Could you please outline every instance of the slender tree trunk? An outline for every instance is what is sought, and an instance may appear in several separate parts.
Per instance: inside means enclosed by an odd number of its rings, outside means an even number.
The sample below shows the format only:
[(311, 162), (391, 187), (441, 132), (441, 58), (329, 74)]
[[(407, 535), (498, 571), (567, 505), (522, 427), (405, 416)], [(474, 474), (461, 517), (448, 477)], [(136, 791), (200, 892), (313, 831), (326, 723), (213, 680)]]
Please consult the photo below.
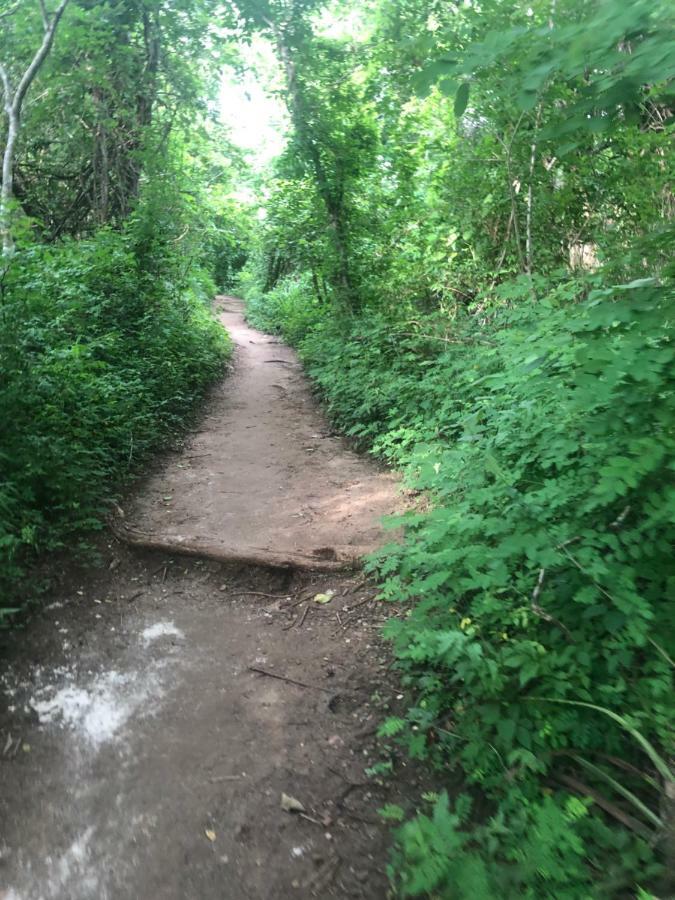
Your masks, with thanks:
[(152, 124), (157, 88), (157, 76), (159, 64), (161, 41), (160, 30), (156, 15), (152, 16), (144, 9), (142, 16), (143, 35), (145, 54), (145, 62), (136, 102), (136, 120), (133, 126), (135, 135), (131, 148), (127, 194), (132, 203), (138, 198), (142, 171), (142, 162), (139, 155), (144, 145), (144, 137), (147, 127)]
[(12, 256), (15, 248), (11, 230), (11, 218), (13, 195), (13, 171), (15, 150), (20, 128), (20, 120), (23, 102), (27, 92), (50, 51), (59, 22), (69, 0), (62, 0), (51, 18), (47, 13), (44, 0), (39, 0), (44, 32), (43, 39), (31, 62), (23, 74), (15, 90), (12, 90), (8, 74), (4, 66), (0, 64), (0, 78), (2, 82), (4, 98), (4, 106), (8, 121), (6, 142), (3, 156), (2, 175), (2, 187), (0, 191), (0, 234), (2, 241), (2, 253), (4, 257)]
[(11, 216), (13, 196), (13, 164), (15, 148), (19, 129), (19, 118), (14, 112), (13, 107), (7, 104), (5, 108), (8, 120), (7, 138), (3, 157), (2, 176), (2, 185), (0, 195), (0, 233), (2, 240), (2, 254), (6, 257), (12, 255), (14, 251), (14, 244), (11, 232)]
[(535, 169), (537, 149), (537, 135), (539, 128), (541, 117), (541, 103), (537, 110), (534, 135), (530, 150), (529, 173), (527, 194), (526, 197), (526, 247), (525, 252), (526, 272), (531, 278), (533, 270), (533, 238), (532, 234), (533, 214), (533, 185)]

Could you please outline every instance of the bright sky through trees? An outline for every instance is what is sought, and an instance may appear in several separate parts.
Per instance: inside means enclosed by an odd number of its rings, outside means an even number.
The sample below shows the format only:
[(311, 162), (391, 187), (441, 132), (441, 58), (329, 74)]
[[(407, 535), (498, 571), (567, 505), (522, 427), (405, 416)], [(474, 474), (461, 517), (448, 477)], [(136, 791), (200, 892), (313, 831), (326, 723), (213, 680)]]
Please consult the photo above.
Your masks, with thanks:
[[(250, 44), (241, 48), (242, 61), (249, 67), (247, 72), (236, 71), (233, 67), (227, 67), (223, 74), (219, 99), (222, 122), (230, 128), (233, 142), (244, 150), (254, 169), (261, 170), (283, 151), (286, 142), (284, 134), (288, 127), (287, 109), (281, 95), (283, 84), (271, 42), (260, 36), (255, 36)], [(368, 30), (367, 11), (361, 4), (345, 10), (345, 4), (334, 4), (321, 12), (317, 24), (317, 33), (336, 40), (360, 41), (366, 37)]]
[(257, 170), (263, 169), (275, 157), (281, 153), (285, 145), (285, 132), (287, 128), (287, 116), (285, 104), (281, 96), (273, 92), (280, 87), (278, 69), (271, 45), (265, 38), (258, 37), (253, 39), (250, 45), (242, 48), (242, 57), (249, 70), (243, 73), (228, 65), (223, 74), (220, 95), (221, 120), (231, 131), (232, 141), (245, 151), (251, 165)]

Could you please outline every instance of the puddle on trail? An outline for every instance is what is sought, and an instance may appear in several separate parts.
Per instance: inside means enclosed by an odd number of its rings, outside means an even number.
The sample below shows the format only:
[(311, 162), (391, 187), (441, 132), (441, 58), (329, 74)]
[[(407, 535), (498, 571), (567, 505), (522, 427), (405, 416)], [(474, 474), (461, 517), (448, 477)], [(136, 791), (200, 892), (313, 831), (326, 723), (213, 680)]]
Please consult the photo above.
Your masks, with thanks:
[[(162, 674), (171, 657), (166, 655), (166, 640), (161, 645), (162, 658), (158, 659), (139, 658), (130, 660), (129, 671), (77, 672), (75, 663), (51, 668), (36, 666), (28, 680), (14, 681), (11, 672), (4, 674), (0, 688), (9, 701), (8, 711), (12, 713), (21, 708), (25, 714), (34, 710), (42, 727), (55, 726), (69, 730), (77, 742), (94, 749), (121, 736), (129, 719), (139, 712), (148, 713), (155, 709), (164, 691)], [(143, 651), (162, 639), (168, 639), (171, 647), (185, 636), (171, 621), (159, 621), (146, 627), (139, 635), (139, 643)]]
[(58, 724), (71, 729), (75, 735), (96, 746), (113, 739), (120, 731), (133, 714), (153, 698), (157, 698), (161, 693), (161, 686), (156, 672), (150, 671), (139, 678), (138, 673), (126, 674), (115, 671), (110, 671), (94, 677), (80, 686), (72, 682), (59, 688), (53, 684), (38, 688), (28, 703), (37, 714), (41, 725)]
[[(3, 885), (0, 876), (0, 900), (102, 900), (111, 896), (105, 886), (109, 871), (123, 872), (123, 861), (109, 858), (107, 829), (115, 830), (117, 820), (122, 817), (125, 835), (136, 833), (144, 824), (146, 816), (135, 815), (126, 805), (110, 811), (106, 826), (90, 824), (95, 811), (96, 791), (90, 794), (86, 773), (106, 745), (112, 749), (122, 767), (134, 732), (134, 720), (154, 715), (160, 708), (172, 682), (168, 677), (184, 657), (176, 643), (185, 641), (183, 632), (170, 620), (158, 620), (141, 630), (124, 655), (114, 663), (116, 667), (97, 672), (75, 656), (64, 665), (48, 667), (36, 665), (22, 678), (10, 669), (0, 675), (0, 695), (4, 695), (10, 715), (8, 740), (3, 754), (12, 757), (23, 743), (21, 719), (36, 714), (40, 731), (61, 743), (68, 762), (67, 791), (81, 813), (81, 828), (69, 843), (59, 846), (58, 835), (48, 853), (32, 857), (20, 846), (11, 849), (0, 842), (0, 862), (7, 852), (14, 860), (13, 885)], [(10, 724), (16, 716), (16, 731)], [(0, 743), (0, 763), (4, 749)]]

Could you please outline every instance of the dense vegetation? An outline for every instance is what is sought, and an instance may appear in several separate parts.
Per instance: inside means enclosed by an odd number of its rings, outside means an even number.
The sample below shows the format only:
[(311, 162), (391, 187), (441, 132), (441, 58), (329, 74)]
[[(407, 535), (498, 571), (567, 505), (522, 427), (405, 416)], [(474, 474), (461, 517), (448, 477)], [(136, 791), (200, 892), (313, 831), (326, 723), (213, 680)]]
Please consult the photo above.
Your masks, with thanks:
[(216, 280), (225, 286), (242, 260), (247, 222), (230, 195), (240, 161), (208, 107), (227, 48), (210, 22), (215, 3), (76, 2), (64, 6), (47, 56), (26, 91), (20, 117), (11, 108), (58, 9), (37, 3), (0, 3), (0, 64), (6, 112), (0, 133), (6, 172), (0, 216), (4, 247), (0, 272), (0, 622), (36, 589), (35, 581), (27, 578), (35, 552), (76, 546), (83, 532), (99, 523), (119, 485), (154, 450), (173, 438), (207, 384), (222, 371), (229, 341), (208, 312)]
[(407, 539), (371, 561), (387, 600), (406, 609), (387, 626), (409, 699), (408, 714), (385, 722), (381, 737), (445, 772), (461, 770), (466, 788), (423, 798), (416, 813), (391, 807), (382, 811), (399, 825), (391, 877), (402, 895), (471, 898), (670, 896), (674, 825), (672, 744), (673, 592), (675, 388), (672, 152), (674, 50), (672, 9), (667, 3), (617, 0), (463, 4), (416, 0), (379, 0), (356, 37), (331, 38), (321, 18), (301, 6), (273, 6), (264, 24), (284, 67), (293, 134), (271, 177), (267, 213), (242, 280), (251, 321), (296, 343), (336, 422), (360, 443), (404, 470), (422, 500), (406, 518)]
[[(369, 562), (396, 614), (387, 628), (408, 699), (408, 713), (382, 724), (383, 758), (372, 775), (392, 774), (401, 750), (435, 768), (441, 788), (413, 809), (384, 808), (396, 831), (390, 878), (399, 895), (444, 898), (670, 897), (675, 840), (672, 703), (675, 500), (674, 197), (672, 141), (675, 63), (673, 9), (666, 0), (483, 0), (374, 0), (368, 5), (301, 0), (64, 0), (60, 3), (0, 0), (0, 80), (3, 91), (0, 295), (0, 620), (23, 593), (35, 552), (73, 545), (100, 519), (121, 481), (177, 432), (228, 354), (228, 341), (209, 315), (208, 297), (239, 275), (252, 322), (296, 344), (335, 422), (363, 446), (403, 470), (419, 501), (405, 519), (407, 537)], [(234, 194), (239, 181), (253, 182), (213, 113), (219, 72), (254, 35), (274, 48), (291, 126), (287, 149), (262, 177), (259, 224)]]

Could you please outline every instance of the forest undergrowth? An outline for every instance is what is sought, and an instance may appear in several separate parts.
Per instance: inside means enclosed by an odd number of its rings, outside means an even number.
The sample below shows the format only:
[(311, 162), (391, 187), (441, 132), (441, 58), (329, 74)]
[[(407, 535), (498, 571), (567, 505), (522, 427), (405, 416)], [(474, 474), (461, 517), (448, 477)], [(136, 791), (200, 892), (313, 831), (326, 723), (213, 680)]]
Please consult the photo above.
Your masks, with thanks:
[[(409, 607), (406, 618), (394, 617), (387, 629), (411, 703), (407, 717), (385, 721), (380, 737), (402, 744), (411, 757), (464, 770), (468, 791), (458, 797), (427, 797), (429, 808), (400, 828), (394, 878), (412, 897), (434, 889), (461, 897), (584, 896), (617, 896), (638, 870), (646, 883), (661, 870), (652, 852), (655, 836), (667, 829), (669, 766), (672, 661), (668, 651), (673, 583), (674, 493), (672, 478), (674, 408), (672, 326), (664, 314), (673, 302), (673, 290), (642, 283), (603, 287), (599, 276), (556, 284), (547, 295), (492, 311), (489, 327), (472, 316), (418, 316), (415, 322), (367, 314), (340, 328), (316, 310), (311, 326), (302, 305), (303, 336), (284, 302), (249, 316), (255, 323), (293, 338), (335, 424), (405, 474), (408, 485), (429, 497), (432, 509), (403, 516), (407, 537), (403, 547), (388, 548), (370, 561), (385, 600)], [(405, 811), (388, 808), (384, 814), (397, 820)], [(472, 805), (483, 811), (477, 826)]]
[(667, 148), (672, 127), (672, 18), (663, 6), (602, 2), (453, 8), (413, 1), (381, 3), (371, 31), (357, 43), (329, 41), (305, 19), (279, 37), (295, 54), (288, 90), (295, 139), (278, 165), (255, 248), (241, 279), (251, 322), (295, 344), (334, 422), (362, 446), (400, 470), (423, 502), (402, 519), (407, 537), (369, 560), (384, 599), (400, 610), (385, 628), (409, 702), (407, 715), (386, 720), (380, 730), (384, 756), (374, 775), (395, 777), (393, 746), (435, 767), (441, 784), (460, 771), (466, 788), (422, 796), (416, 809), (382, 809), (396, 829), (390, 876), (399, 895), (451, 898), (611, 898), (671, 896), (674, 813), (672, 706), (675, 503), (675, 350), (673, 346), (672, 155)]
[(167, 243), (157, 240), (149, 251), (138, 246), (136, 228), (132, 225), (122, 233), (99, 231), (95, 237), (50, 248), (38, 247), (22, 253), (6, 273), (2, 286), (0, 346), (0, 403), (4, 417), (0, 447), (3, 475), (0, 491), (0, 596), (6, 597), (0, 615), (16, 613), (19, 584), (25, 599), (41, 586), (27, 576), (37, 553), (82, 547), (81, 536), (101, 526), (121, 488), (155, 452), (175, 440), (208, 384), (223, 373), (230, 341), (209, 310), (215, 286), (205, 273), (193, 274), (188, 284), (181, 277)]
[[(402, 471), (421, 506), (404, 518), (407, 538), (368, 561), (396, 615), (387, 627), (409, 711), (381, 725), (382, 757), (372, 777), (395, 777), (400, 751), (434, 766), (442, 789), (411, 807), (381, 810), (394, 829), (390, 877), (396, 895), (461, 900), (666, 898), (675, 894), (675, 799), (673, 735), (675, 472), (674, 223), (675, 19), (667, 0), (482, 0), (481, 4), (423, 0), (241, 0), (232, 5), (213, 0), (58, 0), (21, 4), (0, 0), (3, 177), (0, 195), (0, 624), (37, 591), (32, 570), (40, 552), (78, 545), (127, 477), (178, 434), (209, 383), (221, 373), (230, 347), (208, 308), (213, 289), (240, 286), (253, 324), (296, 345), (335, 423), (368, 450)], [(289, 113), (285, 150), (254, 174), (217, 119), (223, 66), (245, 67), (241, 49), (267, 47), (260, 77)]]
[[(15, 4), (0, 4), (0, 77), (6, 113), (0, 120), (0, 145), (11, 180), (5, 179), (0, 204), (0, 412), (0, 627), (16, 621), (14, 614), (39, 597), (48, 583), (44, 561), (53, 550), (77, 554), (91, 545), (91, 530), (101, 528), (115, 498), (157, 451), (175, 441), (195, 413), (208, 384), (224, 373), (231, 343), (210, 309), (216, 287), (226, 287), (243, 259), (247, 220), (231, 197), (232, 181), (244, 164), (203, 99), (215, 90), (227, 45), (205, 49), (214, 3), (192, 4), (190, 20), (159, 4), (27, 4), (24, 16)], [(36, 69), (41, 47), (49, 51)]]

